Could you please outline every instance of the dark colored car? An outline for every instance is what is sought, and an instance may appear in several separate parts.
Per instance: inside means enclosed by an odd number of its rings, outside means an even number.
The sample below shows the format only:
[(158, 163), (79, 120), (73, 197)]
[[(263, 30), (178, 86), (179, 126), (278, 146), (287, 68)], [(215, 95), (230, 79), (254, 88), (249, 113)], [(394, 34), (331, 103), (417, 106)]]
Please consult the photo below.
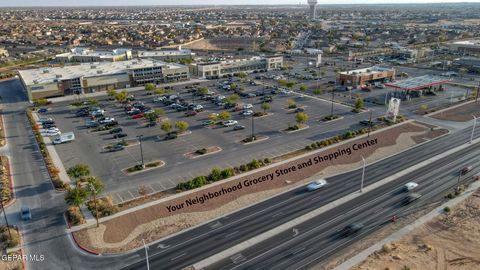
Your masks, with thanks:
[(110, 122), (109, 122), (105, 124), (104, 125), (108, 127), (111, 127), (119, 125), (117, 124), (119, 123), (115, 120)]
[(109, 131), (110, 135), (111, 134), (119, 133), (123, 131), (122, 128), (118, 127), (116, 128), (114, 128)]
[(471, 171), (473, 168), (472, 166), (467, 166), (465, 167), (460, 170), (460, 174), (463, 175), (464, 175)]
[(237, 126), (234, 126), (233, 130), (241, 130), (245, 129), (245, 126), (239, 125), (235, 125)]
[(31, 212), (29, 208), (27, 207), (22, 207), (20, 213), (22, 221), (23, 220), (30, 220), (31, 218)]
[(40, 113), (44, 113), (48, 112), (48, 109), (46, 108), (41, 108), (36, 112)]
[(113, 138), (116, 139), (125, 137), (129, 136), (125, 133), (118, 133), (114, 135)]
[(304, 112), (306, 110), (303, 108), (296, 108), (295, 111), (296, 113), (300, 112)]
[(176, 132), (172, 132), (168, 133), (165, 137), (165, 140), (169, 140), (176, 139), (178, 136)]
[(157, 122), (153, 121), (151, 121), (147, 123), (146, 126), (147, 127), (152, 127), (157, 125)]
[(353, 223), (347, 226), (341, 231), (341, 235), (344, 236), (348, 236), (356, 233), (360, 231), (364, 226), (363, 224), (359, 223)]
[(422, 195), (421, 195), (417, 193), (413, 193), (409, 194), (406, 198), (405, 197), (404, 204), (409, 204), (419, 199)]
[(260, 99), (264, 102), (272, 102), (273, 100), (272, 96), (265, 96)]
[(53, 128), (57, 126), (53, 123), (48, 124), (44, 124), (46, 123), (42, 124), (42, 126), (44, 129)]
[(188, 111), (184, 113), (186, 117), (187, 116), (188, 117), (189, 116), (193, 116), (197, 115), (197, 112), (195, 111)]
[(361, 120), (359, 123), (362, 125), (368, 125), (366, 126), (370, 125), (373, 125), (373, 121), (365, 120)]
[(109, 148), (109, 151), (112, 152), (120, 151), (124, 149), (124, 145), (120, 144), (117, 144)]

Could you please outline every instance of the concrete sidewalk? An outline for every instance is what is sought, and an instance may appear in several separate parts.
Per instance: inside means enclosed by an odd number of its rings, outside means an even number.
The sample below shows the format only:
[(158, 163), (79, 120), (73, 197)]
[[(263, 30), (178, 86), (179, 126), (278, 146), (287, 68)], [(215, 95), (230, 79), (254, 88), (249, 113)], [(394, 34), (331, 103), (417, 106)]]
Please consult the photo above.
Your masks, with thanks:
[[(107, 95), (107, 91), (99, 91), (99, 92), (83, 94), (79, 96), (75, 95), (64, 96), (60, 97), (51, 98), (47, 99), (53, 103), (55, 103), (77, 100), (79, 98), (93, 98)], [(162, 84), (156, 86), (160, 88), (170, 86), (179, 86), (188, 84), (199, 83), (209, 81), (205, 79), (189, 79), (191, 80), (171, 83)], [(144, 86), (139, 86), (141, 87), (134, 87), (122, 89), (116, 89), (117, 91), (121, 91), (125, 90), (130, 93), (133, 92), (144, 90)]]
[(476, 190), (480, 188), (480, 180), (471, 184), (466, 191), (456, 198), (452, 199), (436, 208), (427, 214), (421, 217), (414, 222), (406, 226), (361, 252), (343, 263), (335, 268), (333, 270), (346, 270), (351, 268), (355, 266), (365, 260), (371, 254), (377, 251), (382, 249), (383, 245), (397, 240), (411, 232), (418, 227), (430, 221), (444, 212), (443, 208), (448, 207), (452, 208), (464, 200), (469, 196), (473, 194)]

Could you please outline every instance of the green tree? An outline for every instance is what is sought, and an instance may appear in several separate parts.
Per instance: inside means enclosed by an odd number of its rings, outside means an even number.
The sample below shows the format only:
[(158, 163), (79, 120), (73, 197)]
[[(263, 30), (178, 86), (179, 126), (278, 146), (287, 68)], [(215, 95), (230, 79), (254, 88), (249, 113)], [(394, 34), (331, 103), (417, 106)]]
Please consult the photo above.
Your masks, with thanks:
[(104, 189), (105, 186), (102, 180), (94, 176), (90, 176), (85, 179), (86, 183), (90, 186), (87, 187), (86, 187), (89, 193), (92, 195), (91, 192), (90, 187), (92, 185), (95, 190), (97, 194), (101, 193)]
[(227, 120), (231, 118), (231, 114), (230, 113), (226, 111), (223, 111), (219, 113), (218, 118), (222, 120)]
[(428, 109), (428, 105), (426, 104), (422, 104), (421, 106), (420, 104), (420, 109), (422, 112), (426, 112)]
[(355, 104), (355, 109), (358, 111), (364, 108), (364, 103), (363, 99), (359, 97), (359, 98), (356, 99)]
[(262, 103), (261, 107), (263, 110), (265, 114), (266, 112), (266, 111), (271, 109), (271, 108), (270, 104), (266, 103)]
[(295, 85), (295, 82), (291, 81), (288, 81), (285, 85), (286, 87), (291, 88)]
[(93, 106), (98, 106), (99, 103), (98, 100), (97, 100), (94, 98), (89, 98), (88, 101), (88, 105)]
[(237, 84), (233, 83), (231, 83), (230, 86), (231, 89), (233, 90), (237, 88), (239, 86)]
[(68, 176), (72, 177), (73, 178), (79, 178), (84, 177), (90, 175), (90, 170), (87, 164), (76, 164), (68, 169), (67, 172)]
[(309, 88), (307, 86), (303, 85), (301, 85), (299, 89), (299, 90), (303, 92), (307, 90)]
[(107, 95), (110, 97), (115, 98), (116, 94), (117, 96), (117, 91), (114, 89), (109, 89), (111, 90), (107, 90)]
[(158, 88), (154, 90), (154, 93), (157, 95), (162, 95), (166, 94), (166, 90), (162, 88)]
[(226, 102), (233, 104), (237, 102), (240, 98), (241, 97), (237, 94), (231, 94), (233, 95), (228, 95), (230, 96), (226, 97)]
[(214, 122), (218, 120), (218, 115), (214, 113), (213, 113), (209, 115), (208, 118), (209, 120), (214, 121)]
[(156, 88), (156, 86), (152, 83), (147, 83), (145, 86), (145, 91), (150, 92), (155, 90)]
[(48, 100), (45, 98), (37, 98), (39, 99), (34, 99), (33, 102), (35, 107), (44, 106), (48, 104)]
[(307, 123), (309, 118), (307, 114), (303, 112), (299, 112), (295, 115), (296, 121), (299, 124), (303, 124)]
[(172, 123), (171, 122), (171, 121), (166, 120), (162, 122), (160, 128), (161, 126), (161, 129), (167, 133), (171, 131), (173, 127)]
[(292, 99), (288, 99), (290, 100), (287, 100), (287, 107), (290, 109), (296, 108), (297, 106), (296, 102)]
[(128, 92), (126, 90), (122, 90), (122, 91), (116, 94), (115, 99), (119, 102), (124, 102), (126, 101), (128, 96)]
[(178, 121), (175, 125), (175, 126), (180, 132), (184, 132), (188, 129), (189, 125), (186, 121)]
[(240, 72), (238, 75), (239, 78), (243, 81), (247, 76), (248, 75), (244, 72)]
[(75, 187), (69, 191), (68, 192), (65, 196), (65, 200), (68, 205), (75, 206), (79, 207), (84, 204), (89, 195), (87, 191), (84, 189), (80, 187)]
[(197, 94), (203, 96), (208, 94), (209, 93), (209, 89), (206, 87), (201, 87), (197, 89)]

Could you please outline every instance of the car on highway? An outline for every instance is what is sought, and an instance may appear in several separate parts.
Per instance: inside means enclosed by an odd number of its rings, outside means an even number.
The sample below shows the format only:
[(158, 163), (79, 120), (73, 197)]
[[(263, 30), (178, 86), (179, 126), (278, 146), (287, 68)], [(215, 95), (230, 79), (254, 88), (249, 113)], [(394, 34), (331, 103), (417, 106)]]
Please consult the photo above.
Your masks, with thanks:
[(464, 167), (460, 170), (460, 174), (463, 175), (464, 175), (471, 171), (473, 168), (472, 166), (466, 166)]
[(405, 184), (403, 188), (405, 192), (406, 190), (407, 192), (412, 190), (416, 188), (417, 186), (418, 188), (418, 184), (414, 182), (409, 182)]
[(420, 198), (423, 195), (416, 193), (413, 193), (409, 194), (406, 198), (405, 196), (404, 203), (404, 204), (408, 204), (412, 203)]
[(125, 133), (117, 133), (113, 135), (113, 138), (116, 139), (123, 138), (129, 136)]
[(309, 191), (313, 191), (321, 188), (327, 185), (327, 181), (324, 179), (318, 179), (320, 180), (316, 180), (307, 185), (306, 188)]
[(205, 126), (211, 125), (214, 124), (214, 121), (210, 120), (204, 120), (203, 122), (202, 120), (202, 125)]
[(169, 132), (169, 134), (168, 132), (164, 138), (165, 140), (169, 140), (176, 139), (178, 136), (176, 132)]
[(20, 214), (21, 219), (24, 220), (31, 220), (31, 213), (30, 208), (26, 207), (21, 207)]
[(48, 108), (41, 108), (36, 111), (39, 113), (47, 113), (48, 112)]
[(111, 134), (119, 133), (123, 131), (123, 129), (119, 127), (115, 128), (114, 128), (109, 131), (110, 135)]
[(232, 126), (236, 125), (237, 124), (239, 123), (235, 120), (226, 120), (228, 121), (224, 121), (223, 124), (225, 127)]
[(139, 113), (139, 114), (134, 115), (133, 114), (132, 119), (139, 119), (144, 117), (146, 115), (143, 113)]
[(233, 130), (237, 131), (235, 130), (241, 130), (245, 129), (245, 126), (241, 125), (237, 125), (235, 126), (234, 126)]
[(347, 236), (352, 235), (357, 233), (361, 230), (363, 229), (364, 225), (361, 223), (353, 223), (346, 226), (346, 227), (342, 229), (340, 233), (341, 233), (342, 236)]

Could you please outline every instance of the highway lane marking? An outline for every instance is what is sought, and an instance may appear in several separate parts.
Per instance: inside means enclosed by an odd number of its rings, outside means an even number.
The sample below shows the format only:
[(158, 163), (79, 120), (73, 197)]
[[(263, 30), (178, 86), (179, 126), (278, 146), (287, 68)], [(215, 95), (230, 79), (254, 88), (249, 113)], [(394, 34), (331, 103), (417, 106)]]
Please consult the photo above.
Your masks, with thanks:
[(231, 233), (225, 235), (224, 238), (229, 238), (229, 237), (239, 233), (241, 231), (235, 231)]
[(221, 227), (223, 224), (219, 221), (216, 222), (210, 225), (211, 228), (214, 229)]
[(160, 244), (156, 246), (158, 247), (156, 248), (165, 249), (170, 247), (170, 245)]
[(179, 255), (170, 259), (170, 261), (173, 261), (177, 259), (186, 255), (187, 255), (187, 253), (183, 253)]
[(244, 255), (240, 253), (236, 254), (230, 257), (231, 261), (235, 264), (236, 264), (245, 260), (246, 259)]
[(271, 217), (275, 217), (280, 216), (285, 214), (282, 212), (278, 212), (280, 213), (277, 213), (271, 216)]

